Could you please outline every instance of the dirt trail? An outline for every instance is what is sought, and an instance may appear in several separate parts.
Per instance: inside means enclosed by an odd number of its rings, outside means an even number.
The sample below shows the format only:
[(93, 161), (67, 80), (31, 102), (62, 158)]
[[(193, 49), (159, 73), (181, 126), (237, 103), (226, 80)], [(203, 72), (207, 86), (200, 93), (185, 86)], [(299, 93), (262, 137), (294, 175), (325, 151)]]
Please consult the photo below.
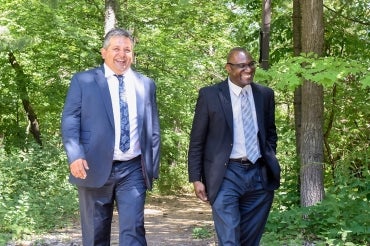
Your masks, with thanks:
[[(213, 228), (213, 224), (210, 207), (209, 205), (200, 201), (193, 195), (179, 196), (181, 197), (169, 196), (149, 196), (147, 200), (145, 211), (145, 222), (148, 246), (216, 246), (217, 244)], [(34, 237), (29, 240), (10, 242), (6, 246), (78, 246), (82, 245), (79, 224), (42, 236)], [(118, 223), (116, 212), (112, 224), (112, 235), (111, 246), (118, 246)], [(206, 239), (195, 239), (193, 235), (194, 228), (201, 228), (201, 232), (203, 230), (211, 232), (211, 237)]]

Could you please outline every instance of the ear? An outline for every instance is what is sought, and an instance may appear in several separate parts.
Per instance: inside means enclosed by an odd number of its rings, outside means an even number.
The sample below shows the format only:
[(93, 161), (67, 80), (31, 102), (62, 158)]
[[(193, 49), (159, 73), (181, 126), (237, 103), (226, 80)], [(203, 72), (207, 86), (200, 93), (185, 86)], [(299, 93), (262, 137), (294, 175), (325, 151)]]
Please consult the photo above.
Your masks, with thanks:
[(225, 68), (228, 73), (232, 72), (231, 71), (231, 68), (229, 64), (225, 64)]
[(100, 49), (102, 50), (100, 50), (102, 58), (105, 59), (106, 51), (106, 49), (102, 48)]

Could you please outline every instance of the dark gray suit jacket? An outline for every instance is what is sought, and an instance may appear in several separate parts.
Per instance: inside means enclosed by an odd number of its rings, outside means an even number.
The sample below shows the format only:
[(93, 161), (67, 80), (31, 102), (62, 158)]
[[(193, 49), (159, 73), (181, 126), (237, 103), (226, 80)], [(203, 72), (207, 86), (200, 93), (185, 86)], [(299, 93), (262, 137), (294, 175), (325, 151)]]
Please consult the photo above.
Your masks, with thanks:
[[(226, 80), (220, 83), (200, 89), (196, 107), (191, 134), (188, 159), (189, 182), (201, 181), (205, 184), (209, 201), (213, 203), (223, 180), (233, 146), (233, 115), (228, 80)], [(280, 178), (280, 167), (276, 157), (277, 137), (275, 122), (275, 110), (274, 93), (272, 89), (255, 83), (251, 83), (255, 104), (259, 131), (258, 135), (262, 158), (260, 169), (264, 188), (268, 190), (273, 190), (279, 188)]]
[[(78, 179), (70, 175), (70, 182), (79, 186), (90, 187), (100, 187), (105, 184), (111, 172), (114, 150), (115, 136), (113, 112), (110, 94), (108, 84), (104, 74), (104, 69), (102, 65), (101, 67), (78, 73), (73, 76), (67, 96), (63, 112), (61, 125), (63, 142), (67, 155), (69, 164), (80, 158), (87, 160), (89, 167), (86, 179)], [(145, 180), (148, 189), (152, 188), (153, 179), (158, 178), (159, 168), (160, 132), (157, 106), (156, 99), (156, 87), (153, 81), (149, 78), (139, 73), (133, 72), (137, 77), (138, 83), (135, 84), (137, 104), (138, 126), (139, 136), (142, 155), (141, 161)]]

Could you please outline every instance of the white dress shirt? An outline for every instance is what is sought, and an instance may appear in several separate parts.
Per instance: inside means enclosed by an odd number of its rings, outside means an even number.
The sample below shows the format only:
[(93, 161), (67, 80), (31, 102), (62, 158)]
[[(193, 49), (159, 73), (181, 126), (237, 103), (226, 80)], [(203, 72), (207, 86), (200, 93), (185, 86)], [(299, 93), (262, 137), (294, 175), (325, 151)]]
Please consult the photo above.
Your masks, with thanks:
[[(242, 117), (241, 110), (241, 96), (242, 88), (238, 86), (233, 83), (228, 78), (228, 83), (229, 87), (232, 106), (233, 116), (233, 146), (230, 158), (247, 158), (246, 154), (245, 143), (245, 138), (244, 134)], [(250, 103), (252, 111), (253, 119), (256, 131), (258, 133), (258, 128), (256, 112), (253, 95), (251, 85), (246, 85), (243, 89), (248, 92), (248, 99)]]
[(105, 78), (106, 76), (111, 97), (114, 118), (115, 130), (115, 144), (113, 160), (119, 160), (124, 161), (132, 159), (141, 154), (138, 131), (137, 115), (136, 93), (135, 88), (136, 78), (133, 73), (131, 69), (125, 72), (124, 77), (125, 88), (127, 97), (128, 108), (129, 112), (130, 132), (130, 149), (123, 153), (119, 148), (119, 144), (121, 131), (120, 126), (120, 117), (119, 94), (119, 83), (118, 78), (114, 76), (114, 72), (104, 63)]

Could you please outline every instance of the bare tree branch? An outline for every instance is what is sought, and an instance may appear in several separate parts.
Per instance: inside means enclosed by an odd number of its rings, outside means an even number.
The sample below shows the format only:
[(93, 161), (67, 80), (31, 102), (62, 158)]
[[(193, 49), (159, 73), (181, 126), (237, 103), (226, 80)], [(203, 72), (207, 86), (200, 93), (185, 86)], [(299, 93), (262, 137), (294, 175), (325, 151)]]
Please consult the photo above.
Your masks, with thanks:
[(19, 63), (17, 61), (12, 51), (11, 53), (11, 50), (8, 54), (8, 58), (11, 65), (15, 70), (17, 75), (16, 80), (17, 85), (18, 87), (19, 93), (23, 106), (24, 109), (27, 115), (29, 122), (29, 129), (37, 143), (40, 145), (42, 145), (40, 129), (39, 128), (39, 124), (37, 118), (37, 116), (30, 102), (28, 94), (26, 85), (26, 81), (27, 77)]
[(346, 16), (335, 10), (329, 7), (324, 4), (323, 6), (330, 11), (333, 12), (346, 19), (360, 24), (369, 26), (370, 24), (370, 22), (368, 22), (358, 19), (353, 18)]

